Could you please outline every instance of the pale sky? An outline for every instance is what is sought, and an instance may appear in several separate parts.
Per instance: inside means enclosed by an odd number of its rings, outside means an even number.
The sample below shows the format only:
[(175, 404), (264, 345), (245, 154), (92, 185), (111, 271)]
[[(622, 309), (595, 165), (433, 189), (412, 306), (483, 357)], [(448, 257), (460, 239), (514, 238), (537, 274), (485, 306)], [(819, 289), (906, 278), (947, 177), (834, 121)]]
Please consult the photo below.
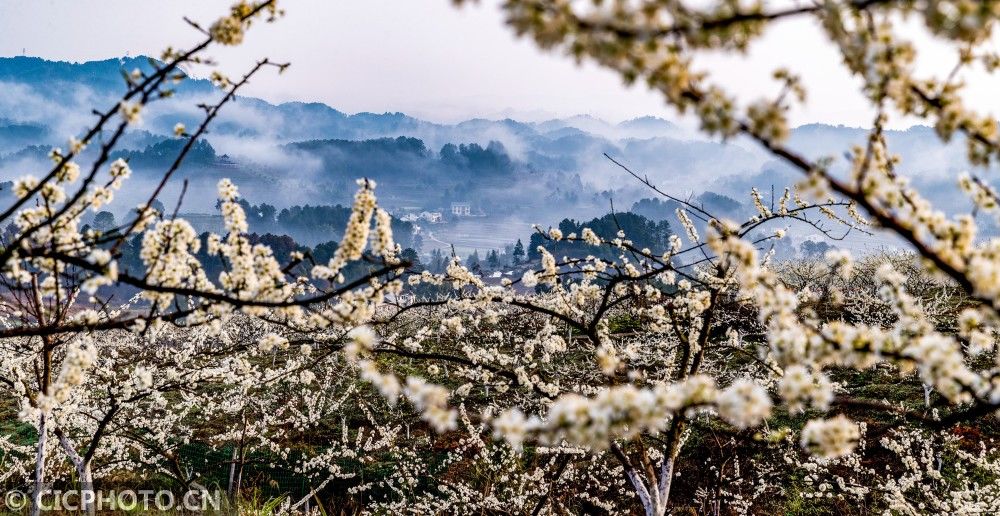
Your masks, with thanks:
[[(275, 102), (288, 100), (321, 101), (347, 113), (401, 111), (430, 120), (447, 122), (473, 117), (499, 118), (510, 115), (525, 121), (587, 113), (614, 122), (648, 114), (682, 122), (658, 97), (641, 86), (625, 88), (616, 75), (592, 65), (578, 66), (566, 56), (541, 52), (528, 40), (518, 40), (504, 24), (495, 0), (455, 9), (449, 0), (283, 0), (288, 15), (276, 23), (254, 26), (241, 46), (210, 51), (232, 76), (262, 56), (293, 63), (286, 75), (265, 74), (245, 92)], [(158, 55), (167, 45), (184, 46), (200, 37), (181, 20), (186, 15), (207, 26), (229, 7), (230, 0), (0, 0), (0, 56), (25, 54), (58, 60), (81, 61), (140, 54)], [(769, 72), (781, 64), (802, 74), (810, 95), (807, 106), (796, 108), (792, 117), (794, 124), (817, 122), (863, 126), (870, 124), (871, 114), (859, 97), (857, 84), (842, 70), (836, 52), (810, 20), (781, 23), (769, 31), (746, 58), (710, 58), (703, 63), (715, 79), (735, 90), (744, 102), (776, 91)], [(934, 43), (912, 22), (904, 26), (927, 52), (924, 70), (936, 72), (949, 69), (955, 61), (948, 49)], [(1000, 105), (995, 93), (1000, 85), (996, 80), (979, 80), (970, 95), (992, 107)]]

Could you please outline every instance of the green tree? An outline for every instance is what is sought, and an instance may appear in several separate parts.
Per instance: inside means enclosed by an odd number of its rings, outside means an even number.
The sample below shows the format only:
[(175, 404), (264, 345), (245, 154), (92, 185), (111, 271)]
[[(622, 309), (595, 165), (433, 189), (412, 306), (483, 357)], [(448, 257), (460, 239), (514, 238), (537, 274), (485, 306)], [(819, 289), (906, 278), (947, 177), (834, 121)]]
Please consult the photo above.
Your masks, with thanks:
[(480, 258), (478, 254), (478, 250), (476, 250), (466, 258), (466, 265), (470, 270), (474, 270), (480, 267)]
[(114, 214), (109, 211), (101, 211), (96, 214), (94, 218), (93, 225), (94, 228), (103, 232), (109, 231), (117, 226)]
[(517, 265), (521, 264), (525, 256), (525, 251), (524, 246), (520, 239), (518, 239), (515, 245), (512, 253), (513, 259), (513, 264)]

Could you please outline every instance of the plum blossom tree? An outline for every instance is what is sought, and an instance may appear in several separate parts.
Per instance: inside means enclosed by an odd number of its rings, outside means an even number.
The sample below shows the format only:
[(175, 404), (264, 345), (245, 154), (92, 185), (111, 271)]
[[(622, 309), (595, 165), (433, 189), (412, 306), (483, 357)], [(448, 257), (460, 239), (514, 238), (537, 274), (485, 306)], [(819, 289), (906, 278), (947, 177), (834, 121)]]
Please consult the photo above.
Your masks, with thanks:
[[(667, 253), (660, 255), (636, 247), (623, 234), (606, 241), (585, 227), (579, 235), (538, 229), (545, 239), (573, 241), (612, 251), (618, 258), (609, 261), (594, 257), (557, 259), (540, 245), (541, 269), (527, 271), (521, 279), (490, 287), (455, 260), (443, 275), (426, 273), (410, 278), (411, 283), (449, 284), (456, 290), (451, 298), (402, 304), (384, 320), (386, 337), (369, 352), (394, 354), (452, 365), (456, 382), (463, 381), (463, 394), (491, 388), (506, 394), (483, 414), (498, 438), (504, 438), (516, 450), (530, 444), (575, 447), (600, 456), (608, 454), (619, 464), (647, 513), (663, 514), (667, 508), (675, 461), (685, 440), (689, 423), (714, 412), (737, 430), (757, 426), (770, 417), (774, 403), (766, 388), (780, 369), (774, 359), (760, 359), (752, 344), (745, 343), (741, 333), (758, 328), (761, 322), (752, 318), (753, 299), (742, 293), (746, 266), (760, 267), (755, 250), (781, 237), (780, 230), (751, 244), (739, 239), (771, 221), (793, 220), (832, 232), (824, 223), (829, 218), (849, 232), (862, 222), (840, 217), (834, 208), (850, 213), (851, 204), (834, 201), (810, 205), (787, 191), (773, 212), (762, 204), (760, 215), (740, 225), (721, 221), (695, 205), (677, 212), (689, 243), (674, 235)], [(807, 404), (828, 407), (832, 394), (830, 381), (805, 369), (786, 390)], [(818, 427), (809, 434), (818, 437), (823, 454), (850, 451), (852, 422), (833, 419), (838, 428)], [(836, 450), (825, 439), (839, 428), (849, 432)], [(691, 217), (698, 217), (710, 223), (709, 236), (702, 238)], [(740, 353), (760, 362), (753, 368), (731, 358)], [(414, 324), (421, 328), (416, 332), (396, 329)], [(756, 275), (774, 274), (763, 268), (753, 270)]]
[[(635, 180), (682, 205), (676, 213), (683, 235), (671, 235), (665, 253), (637, 247), (624, 232), (606, 239), (588, 227), (575, 234), (538, 227), (542, 239), (587, 245), (602, 257), (558, 258), (541, 246), (521, 277), (492, 284), (454, 258), (443, 272), (407, 271), (392, 237), (391, 216), (377, 204), (373, 181), (360, 180), (345, 235), (328, 263), (313, 263), (306, 276), (295, 273), (310, 257), (296, 255), (282, 265), (267, 246), (251, 243), (236, 184), (224, 179), (217, 187), (226, 232), (208, 236), (207, 253), (226, 264), (223, 273), (211, 278), (195, 256), (202, 244), (190, 223), (152, 208), (161, 191), (225, 104), (262, 69), (287, 67), (263, 58), (239, 80), (212, 73), (221, 93), (197, 127), (174, 129), (186, 144), (134, 215), (112, 231), (79, 230), (84, 213), (100, 211), (128, 181), (129, 164), (109, 157), (128, 127), (140, 123), (145, 105), (170, 95), (182, 65), (207, 62), (206, 48), (242, 43), (251, 24), (281, 16), (274, 1), (241, 2), (207, 28), (191, 23), (205, 38), (187, 50), (167, 49), (150, 73), (127, 73), (128, 92), (64, 150), (53, 149), (51, 171), (16, 182), (17, 201), (0, 216), (17, 227), (0, 248), (3, 287), (0, 386), (39, 436), (30, 447), (0, 438), (0, 449), (16, 458), (0, 476), (32, 478), (36, 515), (46, 480), (75, 477), (86, 492), (96, 476), (127, 467), (167, 474), (186, 487), (200, 481), (176, 451), (191, 438), (233, 448), (231, 484), (238, 487), (248, 451), (267, 450), (313, 483), (309, 495), (352, 474), (340, 461), (366, 454), (391, 456), (399, 477), (356, 484), (351, 493), (394, 492), (372, 503), (372, 510), (563, 512), (596, 507), (611, 512), (636, 502), (645, 515), (665, 515), (675, 500), (685, 450), (706, 446), (691, 437), (718, 428), (740, 443), (764, 442), (788, 447), (780, 461), (760, 467), (761, 477), (745, 479), (737, 458), (715, 470), (715, 495), (699, 490), (695, 498), (717, 512), (724, 492), (744, 511), (754, 502), (736, 489), (766, 489), (782, 463), (806, 470), (815, 494), (860, 498), (877, 490), (887, 511), (981, 512), (996, 509), (992, 490), (978, 492), (977, 473), (998, 473), (991, 449), (969, 452), (946, 434), (964, 423), (986, 421), (1000, 406), (997, 384), (1000, 239), (978, 239), (973, 212), (948, 217), (911, 187), (883, 132), (892, 116), (916, 117), (933, 125), (941, 139), (964, 138), (972, 166), (988, 166), (1000, 157), (996, 120), (965, 107), (962, 73), (976, 62), (993, 72), (1000, 59), (987, 49), (1000, 2), (961, 0), (829, 0), (792, 6), (755, 2), (504, 0), (509, 25), (546, 49), (559, 49), (618, 72), (626, 82), (642, 80), (680, 112), (694, 114), (706, 134), (723, 138), (746, 137), (802, 173), (802, 184), (770, 199), (752, 189), (756, 215), (745, 221), (724, 220), (699, 205), (676, 198), (636, 171)], [(743, 52), (771, 23), (796, 17), (817, 20), (876, 113), (865, 145), (849, 149), (845, 160), (807, 158), (789, 145), (787, 113), (806, 93), (792, 71), (776, 69), (777, 95), (743, 105), (695, 64), (704, 52)], [(856, 262), (847, 251), (831, 250), (820, 261), (775, 264), (772, 249), (791, 224), (808, 225), (835, 239), (849, 232), (884, 231), (901, 238), (911, 254)], [(917, 73), (917, 50), (893, 28), (899, 15), (920, 19), (932, 35), (956, 46), (956, 67), (941, 77)], [(286, 443), (335, 419), (349, 402), (365, 408), (368, 430), (349, 429), (313, 455), (292, 455)], [(864, 398), (845, 376), (850, 371), (915, 379), (924, 387), (917, 405)], [(899, 427), (876, 441), (899, 460), (886, 471), (862, 467), (858, 451), (870, 449), (869, 423), (856, 421), (859, 411), (880, 414)], [(956, 178), (975, 210), (995, 216), (1000, 203), (991, 183), (976, 173)], [(440, 465), (424, 459), (402, 435), (411, 423), (421, 429), (420, 446), (430, 446), (434, 435), (462, 435)], [(122, 244), (140, 234), (142, 270), (119, 268)], [(121, 308), (101, 293), (108, 286), (130, 286), (138, 295)], [(473, 464), (482, 474), (453, 480), (443, 473), (454, 464)], [(945, 480), (939, 458), (946, 453), (966, 463)], [(371, 411), (376, 404), (408, 420), (403, 425), (383, 421)], [(441, 296), (414, 300), (402, 291), (430, 285)], [(361, 278), (347, 279), (346, 267), (361, 260), (372, 266)], [(75, 161), (89, 144), (99, 149), (87, 171)], [(308, 495), (282, 507), (296, 512), (310, 500)], [(221, 421), (240, 423), (223, 432), (207, 433)], [(430, 478), (436, 490), (420, 490)]]
[[(879, 298), (890, 308), (891, 320), (874, 324), (842, 318), (822, 319), (812, 310), (813, 294), (791, 290), (761, 256), (745, 229), (788, 214), (787, 198), (775, 209), (753, 193), (759, 217), (739, 225), (704, 214), (709, 230), (703, 241), (689, 218), (697, 209), (677, 213), (691, 243), (706, 259), (685, 276), (672, 256), (656, 257), (628, 247), (625, 235), (611, 244), (622, 248), (621, 263), (613, 267), (597, 261), (561, 262), (541, 250), (541, 271), (529, 271), (519, 282), (529, 288), (541, 283), (553, 297), (528, 300), (516, 292), (498, 292), (460, 271), (443, 279), (480, 292), (477, 301), (505, 303), (537, 311), (578, 330), (591, 341), (598, 367), (612, 379), (624, 369), (628, 381), (615, 380), (588, 396), (575, 393), (556, 396), (543, 417), (527, 417), (514, 408), (496, 421), (515, 446), (528, 434), (600, 448), (607, 447), (619, 457), (647, 515), (665, 513), (679, 433), (692, 409), (711, 408), (736, 429), (759, 425), (771, 414), (773, 401), (766, 388), (774, 380), (779, 400), (790, 410), (835, 408), (828, 372), (840, 368), (868, 369), (886, 363), (906, 374), (915, 370), (924, 384), (953, 405), (945, 413), (929, 416), (909, 412), (908, 417), (938, 429), (989, 415), (1000, 407), (995, 390), (995, 359), (984, 368), (977, 360), (984, 352), (995, 354), (997, 239), (977, 240), (973, 214), (950, 217), (933, 207), (907, 181), (898, 158), (890, 153), (883, 129), (892, 115), (926, 119), (945, 142), (959, 133), (966, 141), (971, 166), (988, 166), (1000, 155), (996, 120), (965, 106), (963, 73), (976, 63), (993, 72), (1000, 61), (986, 46), (1000, 11), (1000, 2), (942, 1), (826, 1), (800, 6), (773, 6), (766, 2), (589, 2), (509, 0), (502, 3), (509, 25), (544, 48), (562, 50), (620, 73), (626, 82), (643, 81), (680, 112), (692, 112), (706, 134), (727, 138), (746, 136), (804, 175), (800, 190), (811, 202), (795, 202), (798, 210), (811, 206), (853, 226), (868, 222), (899, 237), (920, 259), (921, 268), (963, 294), (969, 305), (958, 315), (958, 332), (941, 331), (891, 262), (881, 264), (874, 272)], [(743, 52), (772, 22), (813, 17), (841, 54), (845, 67), (863, 84), (860, 92), (876, 113), (866, 145), (849, 149), (844, 175), (833, 158), (810, 160), (788, 145), (788, 112), (794, 100), (804, 100), (806, 92), (793, 72), (780, 68), (772, 73), (780, 87), (776, 97), (740, 105), (737, 98), (711, 82), (710, 73), (696, 68), (699, 56), (708, 52)], [(666, 296), (662, 285), (645, 285), (639, 294), (658, 311), (650, 314), (632, 310), (649, 318), (646, 329), (672, 325), (682, 346), (679, 374), (657, 387), (641, 388), (640, 375), (614, 341), (606, 315), (630, 299), (626, 291), (654, 278), (670, 286), (679, 275), (678, 295)], [(715, 375), (700, 374), (707, 348), (712, 347), (712, 320), (729, 300), (754, 311), (765, 338), (759, 354), (771, 379), (738, 379), (719, 392)], [(956, 47), (956, 66), (939, 76), (918, 75), (916, 47), (899, 35), (892, 22), (902, 15), (922, 20), (930, 34)], [(801, 431), (801, 444), (821, 456), (838, 457), (850, 453), (861, 437), (859, 427), (843, 415), (808, 421)], [(630, 440), (646, 432), (667, 436), (658, 479), (650, 461), (630, 459), (614, 440)], [(977, 210), (994, 213), (998, 196), (986, 179), (967, 173), (957, 179)], [(827, 256), (836, 275), (852, 276), (850, 255), (835, 251)], [(834, 195), (846, 200), (846, 217), (833, 212)], [(592, 230), (575, 237), (600, 246)], [(586, 277), (604, 275), (606, 284), (591, 286)], [(567, 237), (556, 230), (547, 235), (556, 240)], [(832, 290), (831, 297), (843, 299), (845, 293)], [(595, 318), (584, 316), (595, 305)]]
[[(16, 231), (5, 237), (0, 253), (4, 285), (1, 382), (20, 407), (20, 418), (34, 426), (39, 436), (34, 450), (33, 513), (38, 513), (47, 471), (56, 468), (50, 437), (57, 437), (64, 457), (74, 466), (84, 491), (92, 489), (92, 462), (107, 450), (116, 451), (122, 441), (110, 438), (125, 418), (135, 425), (129, 429), (152, 427), (153, 443), (166, 450), (161, 424), (176, 421), (183, 413), (156, 419), (174, 400), (167, 398), (238, 374), (268, 386), (296, 370), (299, 383), (311, 384), (317, 373), (304, 367), (305, 355), (283, 365), (290, 369), (256, 376), (244, 354), (255, 345), (220, 343), (217, 337), (231, 318), (252, 316), (270, 324), (319, 330), (352, 326), (368, 316), (384, 295), (399, 288), (395, 278), (407, 264), (396, 258), (388, 214), (377, 207), (373, 182), (361, 180), (346, 234), (329, 264), (315, 264), (308, 276), (298, 276), (291, 271), (306, 258), (297, 255), (290, 264), (279, 264), (268, 246), (251, 245), (237, 187), (227, 180), (219, 181), (220, 206), (226, 233), (208, 237), (208, 254), (225, 262), (225, 271), (210, 279), (194, 255), (202, 244), (191, 225), (175, 215), (155, 211), (158, 196), (220, 111), (252, 77), (269, 67), (284, 70), (287, 65), (262, 59), (237, 81), (213, 71), (212, 80), (221, 90), (216, 103), (200, 105), (205, 117), (196, 129), (179, 126), (174, 133), (187, 141), (144, 202), (117, 228), (79, 228), (86, 211), (100, 212), (126, 184), (132, 171), (125, 160), (109, 158), (128, 128), (140, 122), (145, 105), (173, 95), (173, 84), (184, 80), (183, 65), (212, 63), (203, 53), (213, 45), (237, 45), (256, 20), (274, 21), (282, 14), (273, 0), (236, 3), (229, 12), (206, 29), (190, 21), (205, 39), (186, 50), (165, 49), (160, 61), (151, 61), (152, 71), (124, 73), (128, 89), (116, 104), (96, 113), (97, 121), (83, 134), (69, 138), (68, 150), (52, 149), (53, 168), (41, 176), (25, 175), (13, 185), (17, 200), (0, 214), (2, 224), (16, 224)], [(134, 235), (141, 235), (142, 271), (119, 268), (122, 244)], [(359, 278), (344, 280), (344, 267), (363, 258), (374, 226), (372, 257), (378, 267)], [(126, 286), (140, 292), (126, 307), (111, 308), (104, 286)], [(188, 341), (177, 341), (170, 328), (205, 328)], [(85, 171), (76, 160), (92, 143), (99, 149)], [(179, 407), (205, 406), (204, 401), (188, 400)]]

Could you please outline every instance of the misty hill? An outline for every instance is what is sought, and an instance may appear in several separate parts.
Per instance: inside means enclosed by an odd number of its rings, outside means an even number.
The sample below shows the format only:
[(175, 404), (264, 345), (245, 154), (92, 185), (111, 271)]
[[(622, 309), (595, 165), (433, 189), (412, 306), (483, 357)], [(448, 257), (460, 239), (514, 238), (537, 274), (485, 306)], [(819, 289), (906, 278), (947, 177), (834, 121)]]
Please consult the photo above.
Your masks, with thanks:
[[(655, 254), (663, 254), (668, 248), (669, 237), (673, 234), (670, 223), (665, 220), (655, 221), (636, 213), (609, 214), (586, 221), (578, 221), (566, 218), (560, 221), (557, 227), (565, 235), (573, 234), (579, 236), (584, 228), (589, 228), (602, 239), (611, 240), (617, 238), (619, 230), (624, 231), (636, 249), (648, 249)], [(558, 259), (565, 257), (576, 258), (584, 258), (589, 255), (594, 255), (609, 261), (617, 261), (620, 251), (606, 247), (596, 248), (584, 242), (563, 240), (553, 241), (536, 232), (531, 235), (528, 247), (527, 258), (531, 260), (540, 259), (539, 247), (543, 247)]]
[[(136, 70), (148, 74), (155, 70), (153, 63), (157, 61), (145, 56), (116, 58), (78, 63), (71, 63), (47, 60), (36, 57), (18, 56), (0, 59), (0, 82), (21, 84), (29, 86), (37, 93), (55, 99), (63, 98), (67, 91), (79, 88), (88, 88), (97, 93), (116, 94), (120, 95), (126, 91), (126, 84), (122, 77)], [(176, 85), (175, 89), (180, 93), (210, 92), (214, 89), (210, 81), (190, 78)]]
[[(748, 217), (750, 213), (750, 208), (727, 196), (710, 191), (706, 191), (690, 199), (685, 199), (686, 202), (717, 217), (737, 220)], [(691, 207), (670, 199), (650, 198), (644, 198), (632, 205), (630, 211), (643, 216), (652, 221), (670, 221), (676, 219), (676, 209), (683, 209), (689, 212), (696, 211)], [(693, 221), (700, 221), (696, 216)]]
[[(552, 224), (562, 219), (587, 220), (627, 206), (653, 220), (671, 220), (673, 208), (642, 203), (656, 195), (602, 155), (610, 155), (674, 196), (706, 203), (726, 197), (737, 205), (716, 209), (745, 216), (749, 188), (780, 191), (800, 179), (800, 173), (762, 153), (754, 143), (737, 139), (725, 143), (700, 137), (662, 119), (647, 116), (615, 124), (585, 115), (536, 122), (476, 118), (451, 124), (432, 122), (400, 113), (345, 113), (325, 104), (313, 102), (271, 103), (258, 98), (241, 97), (225, 108), (204, 139), (197, 144), (175, 177), (189, 181), (184, 203), (184, 211), (210, 213), (214, 208), (215, 184), (221, 176), (235, 179), (246, 198), (277, 207), (349, 204), (357, 177), (377, 179), (380, 202), (399, 216), (423, 212), (442, 213), (447, 223), (451, 204), (469, 205), (471, 217), (462, 227), (482, 232), (481, 222), (502, 220), (509, 227), (488, 233), (509, 235), (509, 229)], [(67, 63), (27, 57), (0, 58), (0, 180), (8, 180), (47, 166), (47, 152), (53, 146), (65, 147), (67, 139), (94, 121), (91, 109), (111, 107), (125, 87), (123, 76), (136, 68), (148, 72), (155, 63), (144, 57), (120, 58), (83, 63)], [(177, 122), (193, 127), (199, 122), (197, 103), (215, 101), (222, 93), (198, 75), (208, 71), (192, 68), (190, 78), (177, 85), (175, 97), (152, 103), (143, 111), (143, 124), (126, 132), (114, 156), (128, 159), (137, 173), (133, 179), (143, 189), (167, 168), (183, 142), (171, 134)], [(955, 172), (968, 168), (961, 138), (942, 146), (931, 128), (915, 127), (886, 133), (893, 151), (902, 155), (902, 168), (915, 177), (914, 184), (947, 208), (966, 202), (953, 187)], [(845, 172), (844, 150), (864, 143), (864, 129), (810, 123), (792, 130), (789, 146), (810, 157), (834, 156), (834, 171)], [(435, 241), (453, 243), (466, 233), (433, 227)], [(181, 190), (179, 184), (172, 184), (165, 192), (164, 203), (172, 206)], [(84, 166), (97, 153), (93, 145), (79, 160)], [(120, 206), (131, 206), (133, 200), (126, 197)]]
[(48, 127), (43, 125), (34, 123), (16, 122), (9, 120), (0, 118), (0, 153), (18, 149), (52, 139)]

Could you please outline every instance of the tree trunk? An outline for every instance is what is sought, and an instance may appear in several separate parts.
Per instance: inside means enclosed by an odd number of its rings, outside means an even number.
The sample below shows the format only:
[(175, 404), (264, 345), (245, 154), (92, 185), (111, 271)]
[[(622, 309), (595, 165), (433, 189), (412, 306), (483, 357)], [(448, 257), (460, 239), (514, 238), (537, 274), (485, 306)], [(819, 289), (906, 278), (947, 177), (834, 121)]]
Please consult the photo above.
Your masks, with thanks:
[(666, 514), (671, 487), (676, 456), (671, 449), (665, 450), (665, 456), (657, 474), (647, 468), (645, 476), (634, 466), (632, 462), (622, 449), (613, 443), (610, 449), (623, 466), (626, 475), (640, 501), (645, 516), (662, 516)]
[(233, 487), (234, 489), (235, 472), (236, 468), (237, 448), (238, 447), (234, 446), (231, 458), (231, 462), (228, 482), (227, 491), (231, 499), (234, 494)]
[(44, 465), (47, 451), (46, 448), (47, 439), (46, 422), (46, 415), (42, 414), (39, 419), (39, 425), (38, 429), (39, 435), (36, 451), (36, 460), (34, 480), (34, 491), (32, 497), (31, 516), (39, 516), (41, 509), (41, 503), (45, 480), (44, 471)]
[(64, 450), (76, 469), (78, 476), (78, 480), (80, 487), (80, 510), (84, 513), (90, 516), (94, 516), (95, 510), (96, 493), (94, 489), (91, 469), (90, 460), (80, 456), (73, 444), (70, 440), (60, 428), (56, 428), (56, 433)]
[(665, 516), (673, 469), (673, 458), (668, 455), (661, 466), (659, 476), (648, 469), (645, 477), (634, 465), (622, 449), (613, 443), (610, 449), (623, 466), (626, 475), (640, 501), (645, 516)]
[(657, 516), (661, 516), (665, 513), (669, 497), (672, 484), (674, 464), (674, 457), (670, 456), (664, 458), (663, 462), (660, 469), (658, 490), (660, 506)]
[(96, 512), (96, 491), (94, 490), (93, 481), (90, 463), (86, 462), (81, 465), (78, 469), (79, 481), (81, 488), (81, 511), (90, 516), (95, 516)]
[(238, 459), (239, 463), (238, 467), (236, 471), (235, 490), (237, 494), (241, 491), (242, 477), (244, 467), (245, 463), (245, 451), (241, 442), (239, 450)]

